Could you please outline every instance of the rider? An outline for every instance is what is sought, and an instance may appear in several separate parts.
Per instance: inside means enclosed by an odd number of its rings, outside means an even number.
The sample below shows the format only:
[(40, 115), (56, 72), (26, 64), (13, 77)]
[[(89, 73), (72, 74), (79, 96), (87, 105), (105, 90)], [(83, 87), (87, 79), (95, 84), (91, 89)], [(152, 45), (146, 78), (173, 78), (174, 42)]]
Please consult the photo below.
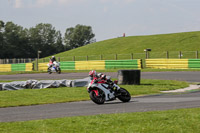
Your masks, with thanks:
[(49, 63), (49, 67), (50, 69), (53, 65), (53, 62), (56, 61), (55, 55), (54, 57), (53, 55), (50, 59)]
[(52, 61), (52, 64), (55, 60), (56, 62), (56, 60), (55, 56), (53, 56), (49, 59)]
[(91, 78), (92, 81), (95, 77), (96, 78), (96, 82), (103, 80), (110, 86), (108, 87), (112, 89), (113, 87), (113, 82), (109, 79), (107, 79), (105, 74), (100, 73), (96, 74), (98, 73), (94, 70), (91, 70), (89, 73), (89, 75)]
[(92, 80), (95, 78), (99, 80), (107, 80), (106, 77), (107, 76), (101, 73), (97, 74), (98, 73), (94, 70), (92, 70), (89, 72), (89, 76), (91, 77), (91, 81)]

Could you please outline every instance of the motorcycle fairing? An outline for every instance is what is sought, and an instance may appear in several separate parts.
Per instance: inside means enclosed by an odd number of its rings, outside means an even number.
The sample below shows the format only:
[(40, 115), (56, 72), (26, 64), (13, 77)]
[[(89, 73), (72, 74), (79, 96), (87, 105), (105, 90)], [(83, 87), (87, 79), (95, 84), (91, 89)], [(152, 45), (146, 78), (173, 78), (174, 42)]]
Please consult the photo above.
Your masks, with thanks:
[[(109, 89), (103, 87), (108, 87), (108, 85), (106, 84), (101, 84), (95, 83), (90, 86), (93, 88), (98, 88), (102, 90), (105, 94), (105, 100), (108, 101), (114, 98), (115, 98), (114, 93), (114, 92), (111, 93)], [(95, 91), (95, 93), (96, 93), (96, 92)]]

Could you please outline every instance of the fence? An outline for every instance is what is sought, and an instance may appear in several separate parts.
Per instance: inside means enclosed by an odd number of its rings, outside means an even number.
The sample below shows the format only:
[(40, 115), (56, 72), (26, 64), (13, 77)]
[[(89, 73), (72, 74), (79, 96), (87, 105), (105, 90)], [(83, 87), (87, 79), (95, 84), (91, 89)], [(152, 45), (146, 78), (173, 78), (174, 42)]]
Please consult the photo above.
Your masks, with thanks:
[(16, 58), (12, 59), (0, 59), (0, 64), (13, 64), (26, 63), (30, 63), (36, 60), (35, 58), (25, 58), (21, 59), (23, 58), (19, 59)]
[[(59, 62), (64, 61), (82, 61), (99, 60), (120, 60), (145, 59), (165, 58), (168, 59), (174, 58), (175, 59), (196, 59), (200, 58), (199, 55), (199, 51), (170, 51), (160, 52), (156, 52), (150, 51), (152, 52), (148, 52), (148, 56), (147, 57), (147, 53), (143, 52), (144, 53), (137, 53), (119, 54), (107, 54), (97, 55), (79, 56), (71, 56), (61, 57), (57, 57), (57, 59)], [(24, 59), (0, 59), (0, 64), (11, 64), (24, 63), (28, 63), (32, 62), (36, 60), (36, 58), (26, 58)], [(39, 63), (45, 62), (49, 62), (49, 57), (47, 58), (43, 58), (38, 60)]]

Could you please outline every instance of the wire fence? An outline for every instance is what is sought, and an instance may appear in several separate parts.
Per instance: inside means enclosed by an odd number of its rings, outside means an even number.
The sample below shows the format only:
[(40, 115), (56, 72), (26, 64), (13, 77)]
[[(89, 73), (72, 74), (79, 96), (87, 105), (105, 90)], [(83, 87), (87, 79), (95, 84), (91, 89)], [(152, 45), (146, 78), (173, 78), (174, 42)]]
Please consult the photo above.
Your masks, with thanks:
[[(138, 53), (118, 54), (107, 54), (97, 55), (79, 56), (72, 56), (60, 57), (56, 57), (59, 62), (62, 61), (81, 61), (98, 60), (122, 60), (139, 59), (151, 59), (160, 58), (173, 59), (171, 58), (178, 59), (196, 59), (200, 58), (199, 55), (199, 51), (174, 51), (158, 52), (146, 51), (148, 52)], [(37, 59), (38, 58), (27, 58), (23, 59), (0, 59), (0, 64), (9, 64), (26, 63), (30, 63), (36, 61), (37, 61)], [(47, 62), (49, 62), (49, 58), (42, 58), (38, 60), (38, 62), (38, 63)]]
[(22, 58), (18, 59), (14, 58), (15, 59), (0, 59), (0, 64), (12, 64), (25, 63), (30, 63), (36, 60), (35, 58)]

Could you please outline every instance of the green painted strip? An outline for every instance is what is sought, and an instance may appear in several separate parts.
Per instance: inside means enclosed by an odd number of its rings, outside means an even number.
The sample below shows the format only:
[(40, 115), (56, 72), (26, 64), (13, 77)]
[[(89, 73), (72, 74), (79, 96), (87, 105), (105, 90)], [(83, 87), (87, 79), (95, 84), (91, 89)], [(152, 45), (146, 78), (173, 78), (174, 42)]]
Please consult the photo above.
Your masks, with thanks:
[(138, 60), (105, 60), (105, 67), (106, 69), (110, 69), (125, 68), (138, 68)]
[(75, 61), (68, 61), (64, 62), (60, 62), (61, 71), (62, 70), (75, 70)]
[(25, 63), (21, 63), (19, 64), (11, 64), (11, 71), (25, 71), (26, 69), (26, 64)]
[(188, 62), (188, 68), (200, 68), (200, 59), (189, 59)]

